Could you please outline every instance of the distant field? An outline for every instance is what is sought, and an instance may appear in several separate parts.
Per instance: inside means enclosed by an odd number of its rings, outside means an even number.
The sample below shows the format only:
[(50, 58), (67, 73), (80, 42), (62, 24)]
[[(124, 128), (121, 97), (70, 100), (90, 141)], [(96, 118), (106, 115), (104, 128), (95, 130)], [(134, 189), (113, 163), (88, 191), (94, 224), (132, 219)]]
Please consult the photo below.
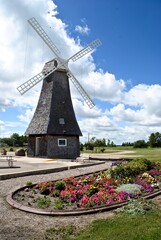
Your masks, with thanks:
[[(117, 147), (107, 147), (105, 148), (105, 152), (103, 153), (113, 153), (123, 151), (129, 151), (128, 155), (132, 155), (131, 156), (135, 155), (136, 158), (136, 155), (141, 155), (141, 156), (150, 160), (154, 160), (159, 161), (161, 162), (161, 148), (144, 148), (142, 149), (130, 147), (124, 147), (121, 146)], [(90, 154), (91, 153), (95, 153), (95, 149), (94, 151), (83, 151)], [(96, 152), (102, 154), (98, 151), (102, 148), (96, 148), (99, 150)], [(132, 154), (131, 151), (134, 151)]]
[(136, 151), (135, 154), (142, 155), (144, 155), (142, 156), (150, 160), (154, 160), (159, 161), (161, 162), (161, 148), (148, 148), (146, 149), (133, 149)]

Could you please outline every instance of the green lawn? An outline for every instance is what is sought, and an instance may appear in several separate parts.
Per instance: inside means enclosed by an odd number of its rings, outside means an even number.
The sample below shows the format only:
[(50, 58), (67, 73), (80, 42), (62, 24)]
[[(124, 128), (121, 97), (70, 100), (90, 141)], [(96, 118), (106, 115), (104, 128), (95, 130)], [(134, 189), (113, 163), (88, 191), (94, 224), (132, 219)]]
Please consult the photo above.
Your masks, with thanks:
[(135, 154), (142, 155), (144, 157), (150, 160), (154, 160), (159, 161), (161, 162), (161, 148), (146, 148), (148, 149), (144, 148), (146, 149), (132, 149), (137, 152), (133, 153)]
[[(103, 153), (111, 153), (123, 151), (134, 151), (134, 153), (127, 153), (127, 155), (131, 155), (132, 158), (133, 156), (134, 155), (138, 155), (138, 156), (142, 155), (141, 156), (150, 160), (154, 160), (159, 161), (161, 162), (161, 148), (142, 148), (144, 149), (139, 148), (127, 147), (120, 146), (116, 147), (107, 147), (105, 148), (105, 152)], [(95, 153), (95, 151), (91, 152), (93, 151), (84, 151), (89, 153)], [(101, 156), (101, 153), (100, 154)]]
[(69, 225), (68, 227), (63, 226), (59, 228), (50, 228), (46, 230), (45, 235), (43, 239), (48, 240), (56, 239), (63, 240), (87, 240), (85, 239), (92, 240), (161, 240), (161, 210), (155, 210), (154, 212), (150, 212), (144, 215), (124, 215), (120, 214), (108, 219), (101, 219), (93, 221), (89, 226), (82, 230), (76, 231), (74, 226)]
[[(138, 215), (132, 216), (128, 215), (120, 215), (109, 219), (103, 220), (97, 220), (93, 221), (91, 225), (85, 229), (81, 231), (78, 235), (74, 237), (75, 240), (86, 240), (84, 239), (93, 240), (160, 240), (161, 238), (161, 212), (156, 211), (156, 212), (151, 213), (143, 215)], [(72, 238), (67, 238), (65, 239), (71, 240)]]

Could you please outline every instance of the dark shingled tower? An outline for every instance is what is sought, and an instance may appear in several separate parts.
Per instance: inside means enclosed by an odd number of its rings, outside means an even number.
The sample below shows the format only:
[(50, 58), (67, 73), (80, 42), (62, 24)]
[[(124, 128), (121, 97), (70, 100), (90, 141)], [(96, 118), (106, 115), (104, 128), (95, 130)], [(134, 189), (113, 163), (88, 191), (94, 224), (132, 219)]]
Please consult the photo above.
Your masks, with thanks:
[(30, 156), (48, 157), (57, 158), (71, 158), (73, 159), (78, 157), (80, 153), (79, 146), (79, 138), (82, 134), (78, 125), (73, 108), (71, 98), (69, 85), (69, 81), (65, 69), (59, 69), (54, 72), (43, 80), (43, 84), (40, 96), (36, 110), (32, 119), (25, 133), (29, 136), (28, 151), (27, 155)]

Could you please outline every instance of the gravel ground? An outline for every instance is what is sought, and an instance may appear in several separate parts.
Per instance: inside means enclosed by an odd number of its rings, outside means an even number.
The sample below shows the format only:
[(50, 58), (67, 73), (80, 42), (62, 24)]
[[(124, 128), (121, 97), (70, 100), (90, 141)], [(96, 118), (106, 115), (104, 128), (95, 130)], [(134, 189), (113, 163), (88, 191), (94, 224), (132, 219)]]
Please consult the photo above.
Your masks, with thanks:
[(113, 212), (106, 212), (94, 214), (78, 216), (59, 217), (43, 216), (24, 212), (17, 209), (12, 208), (6, 201), (6, 196), (12, 189), (16, 187), (25, 185), (27, 181), (31, 181), (35, 183), (67, 177), (71, 176), (75, 176), (86, 173), (106, 169), (110, 166), (110, 162), (103, 164), (90, 167), (81, 168), (55, 173), (50, 174), (29, 176), (10, 179), (8, 180), (0, 181), (0, 240), (44, 240), (44, 232), (47, 228), (63, 226), (71, 224), (81, 228), (90, 223), (92, 220), (100, 218), (107, 218), (113, 216)]

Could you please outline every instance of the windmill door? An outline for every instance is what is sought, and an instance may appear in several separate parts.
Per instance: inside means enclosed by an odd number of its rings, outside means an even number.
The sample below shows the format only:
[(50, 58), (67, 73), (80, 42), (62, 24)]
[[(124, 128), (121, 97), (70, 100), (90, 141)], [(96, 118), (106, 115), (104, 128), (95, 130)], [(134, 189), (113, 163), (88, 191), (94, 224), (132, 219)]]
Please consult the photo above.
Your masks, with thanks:
[(36, 137), (35, 148), (35, 156), (39, 156), (40, 150), (40, 140), (41, 138), (40, 137)]

